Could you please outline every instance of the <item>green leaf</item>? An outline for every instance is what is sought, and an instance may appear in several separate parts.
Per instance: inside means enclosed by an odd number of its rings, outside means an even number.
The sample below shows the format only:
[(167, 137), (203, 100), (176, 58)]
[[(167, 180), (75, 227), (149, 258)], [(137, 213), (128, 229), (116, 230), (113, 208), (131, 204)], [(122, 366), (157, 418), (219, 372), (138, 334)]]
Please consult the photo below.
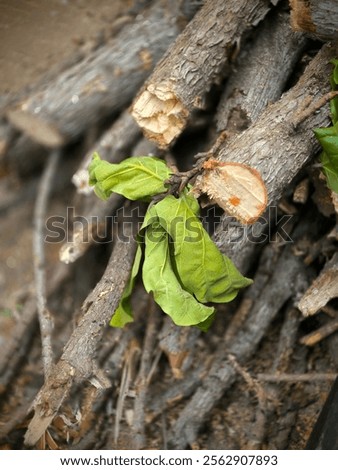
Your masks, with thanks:
[(155, 301), (162, 309), (166, 313), (170, 316), (175, 324), (181, 326), (186, 326), (197, 325), (203, 322), (214, 313), (214, 309), (203, 305), (196, 300), (192, 295), (184, 290), (180, 284), (172, 268), (169, 246), (169, 235), (158, 223), (154, 223), (146, 229), (145, 246), (145, 258), (143, 266), (143, 281), (146, 291), (153, 293)]
[(321, 161), (323, 166), (323, 170), (325, 175), (327, 179), (327, 184), (330, 189), (338, 193), (338, 123), (334, 124), (336, 125), (326, 128), (314, 129), (314, 132), (321, 145), (324, 150), (321, 155)]
[(208, 331), (214, 321), (216, 314), (216, 312), (213, 313), (213, 314), (204, 321), (196, 325), (195, 326), (201, 330), (201, 331), (206, 332)]
[(191, 209), (192, 201), (192, 196), (182, 194), (177, 200), (174, 196), (168, 196), (155, 205), (159, 223), (168, 232), (173, 242), (173, 264), (180, 281), (185, 290), (194, 295), (201, 303), (212, 302), (229, 302), (235, 298), (239, 289), (250, 285), (252, 281), (242, 276), (229, 259), (220, 252), (203, 227), (202, 223)]
[(325, 128), (315, 128), (314, 131), (316, 137), (321, 143), (321, 139), (326, 137), (329, 136), (338, 136), (338, 123), (333, 126), (332, 126)]
[[(327, 128), (320, 128), (314, 129), (314, 132), (323, 149), (321, 156), (321, 160), (323, 167), (323, 171), (327, 179), (327, 184), (330, 189), (337, 193), (338, 193), (338, 97), (334, 97), (330, 102), (330, 107), (333, 125)], [(331, 89), (336, 91), (338, 83), (338, 59), (334, 59), (330, 61), (334, 66), (334, 68), (330, 78)]]
[(331, 86), (333, 90), (335, 89), (335, 85), (338, 85), (338, 60), (336, 59), (331, 60), (331, 62), (334, 66), (334, 67), (332, 74), (331, 81)]
[(330, 111), (331, 113), (332, 121), (335, 125), (338, 121), (338, 96), (335, 96), (330, 102)]
[(325, 175), (327, 179), (327, 184), (330, 189), (337, 193), (338, 193), (338, 155), (332, 156), (334, 155), (329, 155), (324, 151), (321, 155), (321, 161), (323, 166), (323, 170)]
[(95, 191), (97, 195), (103, 199), (107, 199), (111, 193), (118, 193), (131, 200), (137, 200), (139, 199), (149, 201), (152, 196), (165, 192), (164, 182), (170, 175), (170, 171), (163, 160), (153, 157), (130, 157), (118, 164), (112, 164), (100, 159), (99, 155), (96, 152), (89, 167), (89, 180), (90, 184), (95, 186)]
[(110, 322), (110, 326), (115, 327), (122, 328), (128, 323), (132, 322), (133, 318), (130, 301), (131, 294), (134, 287), (136, 278), (139, 271), (142, 257), (142, 250), (140, 245), (138, 245), (136, 252), (134, 261), (133, 266), (131, 271), (131, 275), (123, 293), (121, 298), (120, 303), (113, 316)]

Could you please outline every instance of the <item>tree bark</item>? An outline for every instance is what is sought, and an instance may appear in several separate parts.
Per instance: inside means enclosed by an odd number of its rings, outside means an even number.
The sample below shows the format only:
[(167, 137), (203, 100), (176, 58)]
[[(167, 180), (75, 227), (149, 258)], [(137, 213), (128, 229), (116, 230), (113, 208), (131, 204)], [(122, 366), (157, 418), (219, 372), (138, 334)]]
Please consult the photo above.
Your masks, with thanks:
[[(111, 195), (107, 201), (103, 201), (96, 196), (92, 188), (88, 184), (88, 172), (83, 168), (81, 173), (77, 172), (78, 182), (82, 176), (82, 192), (87, 195), (76, 195), (74, 203), (77, 215), (82, 219), (87, 221), (76, 226), (72, 235), (72, 240), (65, 242), (60, 249), (59, 256), (61, 261), (67, 264), (75, 262), (79, 258), (87, 251), (94, 241), (99, 239), (100, 228), (107, 226), (107, 217), (111, 216), (123, 203), (123, 197), (115, 193)], [(103, 152), (110, 162), (117, 163), (122, 159), (122, 151), (123, 145), (127, 146), (124, 137), (116, 138), (115, 143), (112, 139), (114, 131), (107, 138), (107, 142), (111, 145), (109, 155), (107, 149)], [(149, 155), (155, 151), (154, 144), (142, 137), (130, 153), (130, 156)], [(133, 130), (139, 133), (137, 126), (132, 125)], [(127, 113), (125, 117), (132, 118)], [(123, 124), (124, 120), (118, 124)], [(126, 133), (131, 137), (131, 133)], [(105, 144), (101, 143), (102, 147)]]
[(102, 337), (105, 328), (108, 324), (114, 311), (118, 305), (125, 286), (128, 281), (136, 247), (136, 243), (133, 237), (135, 233), (136, 227), (131, 228), (129, 224), (125, 224), (125, 231), (124, 236), (130, 237), (129, 242), (118, 239), (115, 245), (104, 275), (84, 302), (82, 308), (82, 316), (76, 328), (70, 338), (59, 361), (55, 366), (38, 395), (34, 405), (35, 414), (28, 428), (25, 439), (26, 445), (31, 446), (37, 442), (51, 422), (70, 390), (74, 380), (87, 380), (91, 379), (98, 388), (108, 386), (104, 376), (100, 373), (95, 362), (96, 348)]
[(141, 131), (127, 110), (125, 110), (113, 124), (98, 140), (90, 149), (86, 154), (81, 163), (78, 169), (72, 178), (72, 182), (76, 186), (79, 193), (90, 194), (94, 189), (88, 185), (88, 166), (92, 159), (94, 152), (98, 152), (101, 158), (112, 163), (118, 163), (128, 156), (136, 142), (141, 136)]
[(338, 253), (336, 253), (326, 264), (319, 276), (314, 281), (310, 287), (305, 293), (298, 303), (298, 307), (304, 316), (310, 316), (315, 314), (332, 299), (338, 297)]
[[(329, 123), (329, 114), (327, 108), (323, 107), (316, 112), (308, 116), (305, 121), (299, 124), (299, 117), (305, 108), (320, 98), (325, 92), (329, 91), (329, 78), (332, 68), (330, 61), (337, 53), (336, 49), (326, 44), (305, 70), (297, 84), (286, 93), (282, 97), (277, 103), (270, 105), (250, 128), (226, 142), (215, 157), (221, 161), (233, 161), (245, 164), (257, 170), (261, 175), (267, 188), (269, 208), (275, 206), (289, 184), (304, 165), (309, 162), (319, 149), (319, 145), (314, 137), (313, 128), (325, 126)], [(221, 250), (231, 258), (240, 270), (245, 271), (248, 267), (248, 252), (252, 251), (254, 244), (247, 236), (248, 231), (246, 227), (237, 224), (229, 230), (225, 230), (229, 222), (229, 217), (225, 215), (220, 228), (215, 231), (214, 239)], [(257, 233), (262, 230), (263, 223), (270, 222), (264, 219), (248, 229)]]
[[(265, 266), (261, 275), (265, 276), (271, 274), (271, 280), (262, 287), (259, 282), (251, 287), (246, 297), (252, 299), (253, 305), (247, 317), (237, 333), (228, 343), (223, 340), (216, 354), (211, 368), (203, 383), (197, 390), (180, 414), (169, 435), (169, 443), (171, 449), (184, 449), (189, 445), (193, 447), (200, 428), (206, 420), (212, 408), (236, 379), (236, 372), (228, 359), (229, 354), (234, 355), (240, 364), (252, 357), (271, 323), (287, 300), (298, 291), (300, 279), (304, 276), (303, 262), (293, 254), (288, 246), (281, 254), (277, 262), (270, 262), (270, 266)], [(284, 285), (290, 285), (290, 290), (285, 289)]]
[(228, 2), (221, 0), (208, 0), (178, 38), (158, 65), (135, 100), (131, 110), (132, 114), (148, 139), (155, 141), (160, 148), (166, 148), (176, 139), (185, 127), (191, 112), (194, 108), (203, 107), (203, 99), (213, 83), (218, 79), (234, 55), (244, 34), (261, 21), (269, 10), (271, 5), (269, 1), (263, 0), (232, 0)]
[(309, 33), (313, 36), (322, 40), (333, 40), (337, 39), (338, 33), (338, 5), (336, 1), (332, 0), (290, 0), (291, 12), (291, 24), (295, 31), (301, 31)]
[(57, 147), (77, 138), (89, 127), (106, 117), (119, 111), (131, 101), (136, 91), (150, 73), (155, 64), (161, 57), (180, 30), (180, 25), (177, 19), (180, 4), (179, 0), (172, 0), (169, 5), (164, 1), (157, 2), (142, 15), (138, 15), (136, 21), (124, 28), (116, 39), (90, 54), (85, 60), (59, 75), (53, 82), (49, 82), (44, 89), (37, 92), (6, 113), (11, 125), (21, 130), (36, 142), (48, 147)]
[(292, 31), (290, 25), (290, 14), (278, 8), (258, 27), (254, 38), (241, 52), (235, 65), (235, 69), (226, 83), (226, 87), (219, 104), (216, 116), (217, 130), (221, 131), (225, 130), (237, 132), (245, 129), (255, 122), (266, 106), (280, 98), (287, 81), (307, 42), (304, 35)]

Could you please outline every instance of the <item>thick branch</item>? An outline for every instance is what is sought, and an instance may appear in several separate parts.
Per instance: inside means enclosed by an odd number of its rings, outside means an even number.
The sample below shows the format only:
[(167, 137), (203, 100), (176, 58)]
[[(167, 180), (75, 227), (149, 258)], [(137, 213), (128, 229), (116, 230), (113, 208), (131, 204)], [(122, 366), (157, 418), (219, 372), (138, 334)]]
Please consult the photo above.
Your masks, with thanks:
[[(193, 445), (200, 428), (208, 416), (212, 408), (234, 381), (236, 374), (234, 369), (228, 361), (228, 353), (233, 354), (239, 362), (243, 362), (253, 355), (271, 323), (281, 308), (290, 297), (296, 293), (299, 287), (298, 283), (304, 275), (302, 261), (294, 256), (290, 248), (286, 248), (281, 255), (277, 263), (272, 265), (273, 274), (270, 281), (261, 289), (260, 283), (254, 284), (248, 294), (254, 301), (253, 307), (238, 332), (225, 347), (223, 343), (218, 352), (208, 375), (181, 413), (170, 433), (170, 443), (172, 448), (183, 449), (188, 445)], [(292, 289), (285, 289), (284, 285), (289, 285)]]
[(60, 156), (60, 151), (56, 150), (51, 153), (40, 183), (39, 189), (35, 206), (34, 219), (34, 236), (33, 241), (34, 263), (34, 272), (36, 288), (36, 294), (37, 306), (42, 344), (42, 356), (43, 360), (45, 377), (47, 377), (50, 373), (53, 362), (52, 338), (53, 322), (52, 316), (47, 307), (47, 291), (46, 284), (44, 234), (46, 215), (46, 210), (52, 184)]
[(112, 163), (118, 163), (129, 155), (132, 148), (136, 142), (141, 136), (141, 131), (128, 111), (124, 111), (108, 130), (99, 138), (86, 154), (76, 172), (72, 178), (72, 183), (76, 186), (79, 193), (90, 194), (94, 189), (88, 185), (88, 166), (92, 159), (94, 152), (98, 152), (101, 158)]
[[(313, 133), (313, 128), (325, 126), (330, 122), (327, 108), (322, 108), (302, 122), (298, 127), (294, 125), (305, 107), (323, 95), (329, 88), (329, 78), (332, 68), (330, 61), (336, 54), (335, 48), (325, 45), (305, 70), (298, 83), (290, 90), (276, 103), (269, 106), (251, 127), (229, 141), (222, 147), (216, 157), (221, 161), (233, 161), (249, 165), (260, 173), (266, 185), (268, 196), (268, 204), (271, 208), (276, 204), (291, 181), (299, 171), (313, 156), (318, 151), (319, 147)], [(230, 231), (218, 229), (215, 234), (215, 239), (221, 250), (229, 255), (240, 269), (245, 269), (247, 251), (253, 244), (247, 236), (238, 237), (238, 225)], [(257, 226), (253, 226), (257, 234), (262, 228), (262, 219)], [(247, 233), (244, 227), (240, 233)], [(234, 236), (239, 241), (234, 241)]]
[(135, 100), (132, 107), (132, 114), (148, 138), (156, 142), (159, 147), (167, 147), (182, 131), (186, 125), (191, 111), (197, 107), (202, 107), (204, 96), (229, 63), (244, 33), (262, 20), (270, 8), (270, 2), (265, 0), (233, 0), (226, 2), (222, 0), (207, 0), (202, 8), (188, 25), (158, 65), (140, 93)]
[(231, 75), (226, 85), (225, 91), (220, 101), (216, 117), (218, 131), (226, 130), (237, 132), (243, 130), (256, 121), (259, 116), (266, 106), (280, 98), (289, 77), (307, 42), (303, 35), (292, 31), (289, 24), (289, 14), (279, 9), (272, 13), (268, 19), (258, 26), (255, 37), (240, 53), (234, 71)]
[(115, 39), (90, 54), (85, 60), (62, 73), (44, 89), (32, 95), (15, 108), (8, 111), (7, 116), (12, 125), (21, 130), (34, 140), (46, 146), (53, 147), (61, 145), (70, 140), (74, 140), (89, 127), (105, 117), (120, 110), (130, 102), (135, 92), (149, 74), (175, 37), (179, 32), (179, 26), (176, 20), (180, 1), (170, 2), (170, 9), (165, 1), (159, 1), (142, 15), (138, 15), (135, 22), (126, 26)]
[[(122, 204), (123, 197), (115, 193), (106, 202), (99, 199), (88, 185), (88, 171), (82, 170), (87, 175), (85, 183), (83, 179), (83, 193), (90, 191), (90, 193), (80, 197), (80, 202), (77, 198), (76, 211), (78, 216), (84, 223), (77, 224), (74, 228), (71, 240), (64, 243), (60, 250), (60, 260), (66, 264), (75, 262), (79, 258), (87, 251), (94, 241), (100, 241), (105, 238), (100, 236), (100, 230), (104, 232), (107, 225), (107, 217), (111, 216)], [(142, 137), (137, 143), (133, 150), (128, 152), (130, 156), (148, 155), (154, 151), (154, 145)], [(114, 147), (111, 141), (112, 146), (109, 160), (113, 163), (117, 163), (122, 159), (121, 148)], [(121, 143), (127, 144), (122, 138)], [(84, 188), (88, 188), (86, 192)]]
[(26, 433), (26, 445), (33, 446), (47, 428), (68, 394), (75, 379), (80, 380), (95, 378), (95, 383), (104, 387), (108, 385), (105, 379), (97, 368), (94, 358), (97, 346), (101, 339), (105, 328), (109, 322), (113, 313), (117, 307), (128, 279), (133, 261), (136, 244), (133, 238), (133, 231), (128, 223), (124, 226), (124, 236), (129, 238), (128, 242), (118, 239), (117, 240), (104, 275), (95, 288), (85, 301), (82, 307), (82, 316), (76, 328), (70, 338), (59, 361), (54, 368), (39, 393), (34, 406), (35, 413)]

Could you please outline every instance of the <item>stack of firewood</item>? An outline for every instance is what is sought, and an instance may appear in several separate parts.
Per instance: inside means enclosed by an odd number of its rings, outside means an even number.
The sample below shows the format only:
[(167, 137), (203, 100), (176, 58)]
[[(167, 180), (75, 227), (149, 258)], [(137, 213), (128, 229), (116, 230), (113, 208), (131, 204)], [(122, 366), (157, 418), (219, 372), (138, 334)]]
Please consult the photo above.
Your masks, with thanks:
[[(4, 399), (10, 394), (20, 394), (20, 406), (3, 405), (1, 445), (79, 449), (90, 448), (303, 448), (336, 374), (338, 351), (338, 315), (334, 299), (338, 297), (337, 219), (338, 197), (327, 188), (318, 157), (320, 148), (312, 129), (329, 125), (331, 59), (338, 57), (334, 41), (338, 36), (338, 10), (334, 1), (272, 0), (156, 0), (144, 2), (110, 40), (28, 92), (5, 100), (0, 123), (0, 152), (5, 178), (16, 178), (16, 196), (3, 203), (4, 214), (10, 212), (15, 198), (17, 204), (39, 175), (34, 212), (34, 289), (25, 296), (20, 317), (6, 340), (0, 360), (0, 391)], [(200, 178), (227, 162), (235, 163), (231, 177), (236, 187), (237, 166), (253, 168), (246, 218), (239, 214), (240, 188), (233, 208), (225, 204), (212, 235), (219, 249), (231, 259), (239, 270), (255, 281), (232, 303), (218, 306), (216, 321), (208, 332), (174, 326), (137, 284), (134, 294), (135, 322), (118, 331), (107, 327), (129, 278), (136, 247), (137, 219), (124, 230), (129, 242), (115, 236), (100, 247), (95, 242), (100, 227), (107, 228), (107, 217), (114, 215), (119, 225), (121, 211), (132, 222), (135, 206), (114, 195), (107, 201), (99, 200), (88, 183), (88, 165), (95, 150), (104, 159), (115, 164), (132, 155), (156, 155), (164, 158), (176, 170), (189, 172), (201, 151), (210, 163), (201, 168)], [(73, 234), (58, 249), (59, 260), (46, 263), (45, 223), (50, 212), (47, 202), (53, 191), (65, 207), (73, 207), (74, 215), (88, 222), (74, 225)], [(72, 322), (62, 312), (63, 294), (90, 272), (82, 308), (75, 304)], [(36, 380), (26, 394), (27, 357), (32, 361), (42, 357)], [(199, 192), (210, 195), (217, 180), (208, 174), (208, 180), (200, 183)], [(255, 208), (263, 192), (265, 200), (257, 213)], [(40, 324), (41, 339), (32, 341)], [(94, 253), (101, 263), (92, 263)]]

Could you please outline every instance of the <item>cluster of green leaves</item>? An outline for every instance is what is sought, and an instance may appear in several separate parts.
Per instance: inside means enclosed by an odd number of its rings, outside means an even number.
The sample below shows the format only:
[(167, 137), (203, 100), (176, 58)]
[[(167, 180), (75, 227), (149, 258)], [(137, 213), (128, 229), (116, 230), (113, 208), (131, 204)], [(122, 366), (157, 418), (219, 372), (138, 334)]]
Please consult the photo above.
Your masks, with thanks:
[[(321, 161), (323, 166), (323, 170), (327, 179), (327, 183), (330, 189), (337, 193), (338, 193), (338, 95), (330, 101), (330, 107), (332, 123), (333, 125), (327, 128), (320, 128), (314, 129), (314, 132), (323, 149), (321, 156)], [(338, 60), (334, 59), (332, 62), (334, 66), (330, 81), (332, 90), (337, 90), (338, 82)]]
[[(220, 252), (207, 233), (199, 218), (199, 205), (187, 188), (177, 198), (172, 195), (167, 195), (158, 202), (150, 204), (138, 235), (138, 245), (129, 282), (126, 287), (119, 306), (111, 319), (111, 326), (120, 327), (133, 320), (130, 299), (137, 275), (142, 270), (143, 283), (147, 292), (152, 293), (156, 302), (172, 319), (175, 324), (182, 326), (195, 325), (204, 330), (209, 327), (214, 317), (215, 309), (206, 303), (221, 303), (233, 300), (240, 289), (251, 284), (251, 280), (242, 276), (229, 259)], [(150, 201), (152, 197), (166, 192), (165, 182), (171, 173), (164, 161), (154, 157), (131, 157), (118, 164), (111, 164), (102, 160), (96, 153), (89, 168), (90, 184), (94, 186), (97, 195), (106, 200), (113, 191), (129, 199)]]

